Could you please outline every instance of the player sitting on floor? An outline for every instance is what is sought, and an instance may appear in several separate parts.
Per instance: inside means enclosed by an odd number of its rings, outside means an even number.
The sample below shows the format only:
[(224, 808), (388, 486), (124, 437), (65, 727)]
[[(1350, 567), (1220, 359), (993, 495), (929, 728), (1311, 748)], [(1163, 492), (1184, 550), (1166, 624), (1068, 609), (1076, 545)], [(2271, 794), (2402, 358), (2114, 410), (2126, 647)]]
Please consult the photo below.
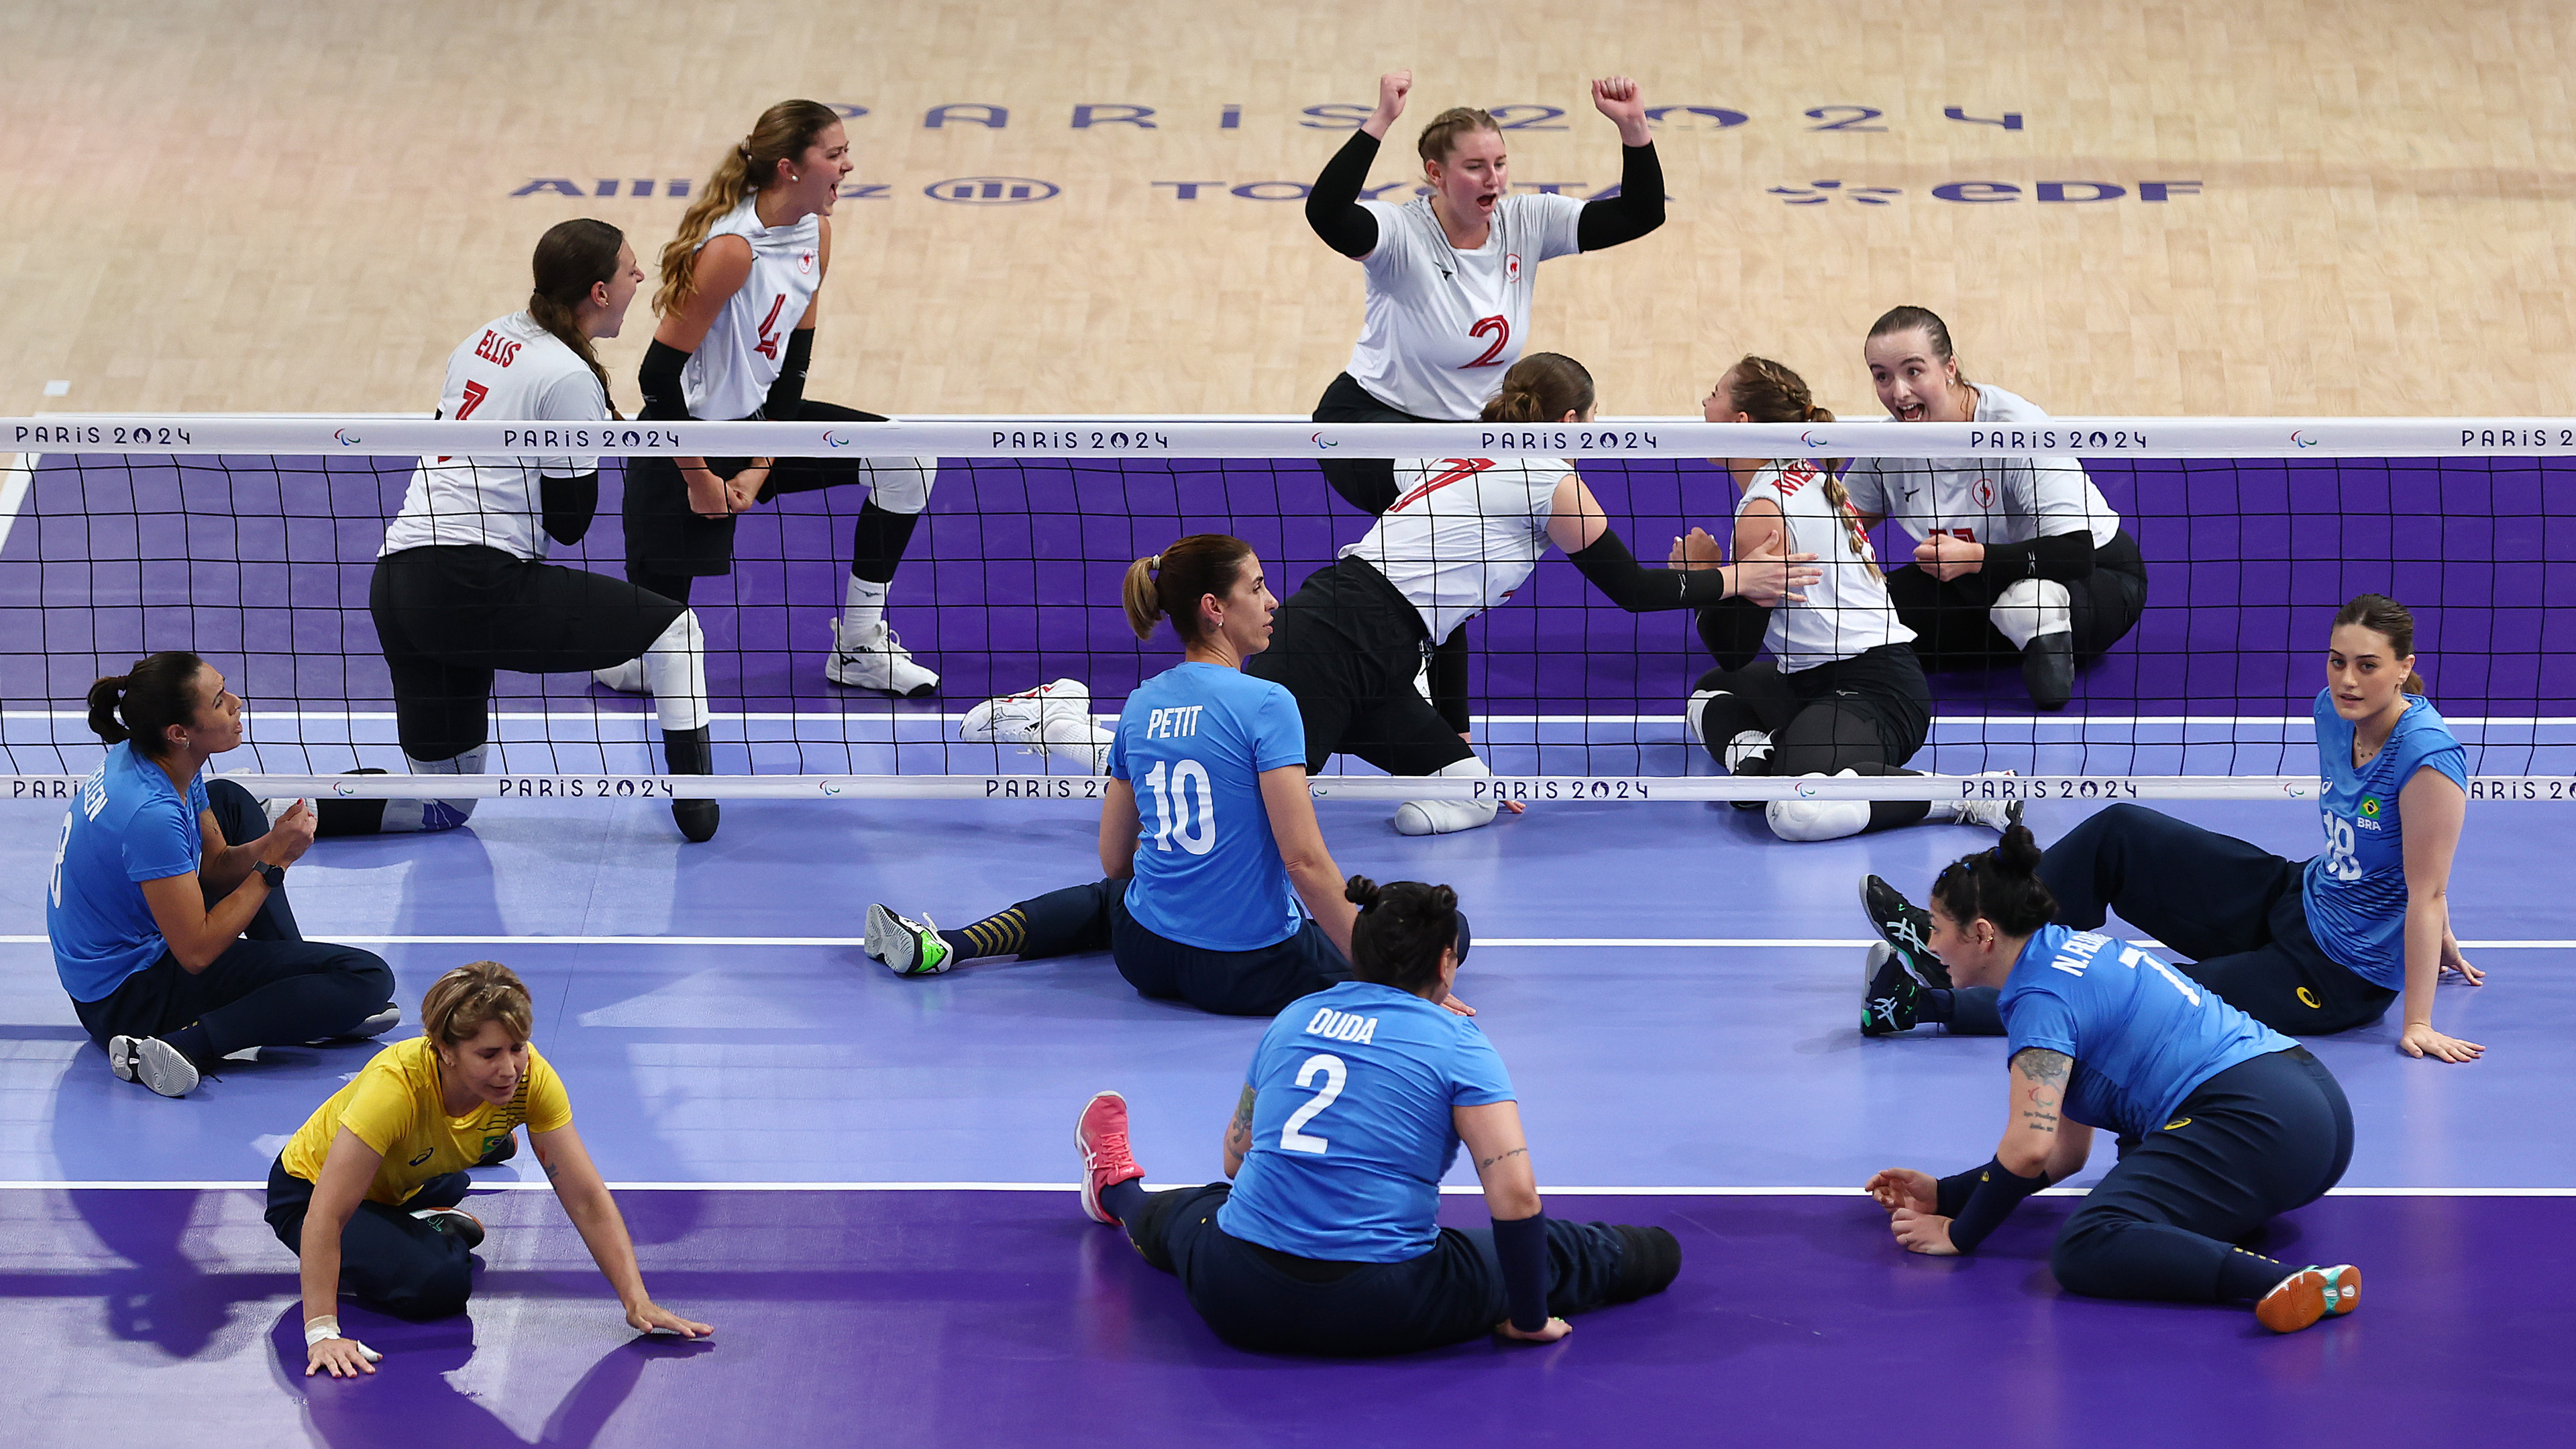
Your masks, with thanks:
[[(1731, 775), (1908, 776), (1923, 773), (1902, 768), (1924, 745), (1932, 716), (1929, 688), (1912, 646), (1913, 632), (1897, 619), (1865, 526), (1836, 475), (1837, 460), (1732, 458), (1723, 462), (1743, 492), (1736, 516), (1733, 551), (1740, 558), (1805, 549), (1819, 559), (1821, 578), (1801, 595), (1770, 601), (1741, 597), (1699, 609), (1696, 622), (1718, 665), (1699, 678), (1685, 710), (1685, 724)], [(2020, 802), (1783, 799), (1765, 806), (1769, 828), (1784, 841), (1821, 841), (1938, 819), (2001, 829), (2019, 815)], [(1702, 406), (1712, 423), (1828, 423), (1834, 415), (1814, 403), (1803, 378), (1780, 363), (1748, 354), (1724, 374)], [(1701, 534), (1673, 545), (1675, 568), (1715, 563), (1714, 543)]]
[[(1700, 551), (1681, 569), (1647, 569), (1638, 563), (1571, 462), (1563, 458), (1409, 459), (1398, 466), (1406, 490), (1333, 565), (1316, 571), (1280, 609), (1277, 635), (1245, 672), (1282, 685), (1294, 696), (1308, 772), (1320, 772), (1335, 753), (1348, 753), (1393, 775), (1484, 779), (1492, 772), (1415, 684), (1432, 641), (1451, 637), (1461, 624), (1513, 597), (1551, 547), (1560, 548), (1604, 596), (1632, 613), (1702, 606), (1739, 595), (1761, 602), (1801, 599), (1793, 590), (1817, 578), (1812, 555), (1753, 550), (1731, 566), (1716, 561), (1714, 541), (1695, 529)], [(1580, 364), (1557, 353), (1534, 353), (1512, 367), (1483, 415), (1489, 423), (1580, 423), (1594, 417), (1593, 379)], [(1482, 827), (1498, 813), (1491, 800), (1420, 800), (1400, 804), (1391, 822), (1402, 835), (1442, 834)], [(1005, 738), (996, 715), (984, 714), (984, 738)], [(975, 739), (980, 717), (970, 713), (966, 733)]]
[[(2140, 548), (2073, 456), (2026, 456), (1934, 459), (1858, 458), (1846, 478), (1852, 500), (1871, 526), (1890, 516), (1916, 541), (1912, 562), (1889, 573), (1886, 587), (1929, 669), (1977, 668), (2018, 655), (2029, 696), (2039, 708), (2060, 709), (2071, 699), (2076, 665), (2106, 652), (2138, 624), (2148, 589)], [(2048, 415), (2026, 400), (1988, 384), (1970, 384), (1961, 374), (1944, 321), (1926, 309), (1907, 306), (1890, 310), (1873, 325), (1863, 351), (1881, 403), (1895, 422), (2046, 424)]]
[(86, 1032), (106, 1050), (114, 1075), (172, 1098), (188, 1093), (217, 1060), (247, 1048), (373, 1037), (397, 1024), (393, 974), (381, 958), (360, 948), (303, 940), (286, 897), (283, 877), (314, 840), (314, 816), (298, 802), (272, 825), (255, 798), (233, 781), (201, 777), (206, 760), (242, 743), (241, 702), (214, 668), (192, 653), (165, 650), (137, 662), (129, 674), (98, 679), (88, 694), (90, 728), (111, 747), (66, 812), (47, 892), (46, 923), (59, 977)]
[(2341, 1179), (2354, 1144), (2351, 1111), (2336, 1080), (2305, 1048), (2239, 1012), (2134, 944), (2050, 923), (2057, 904), (2035, 874), (2042, 855), (2026, 828), (2015, 825), (1997, 848), (1956, 860), (1935, 880), (1929, 947), (1960, 983), (2001, 987), (2000, 1010), (2009, 1040), (2008, 1126), (1991, 1161), (1945, 1179), (1902, 1168), (1878, 1172), (1866, 1187), (1889, 1213), (1896, 1239), (1913, 1253), (1949, 1255), (1973, 1252), (2026, 1196), (2076, 1175), (2088, 1162), (2095, 1127), (2116, 1133), (2121, 1157), (2060, 1230), (2051, 1258), (2058, 1283), (2074, 1293), (2114, 1298), (2253, 1303), (2259, 1322), (2286, 1334), (2357, 1306), (2360, 1275), (2351, 1265), (2297, 1269), (2239, 1246), (2277, 1215), (2314, 1202)]
[(422, 1321), (460, 1312), (473, 1289), (470, 1253), (485, 1238), (482, 1223), (459, 1206), (470, 1185), (465, 1168), (502, 1157), (520, 1125), (595, 1263), (617, 1292), (630, 1327), (698, 1339), (714, 1330), (661, 1309), (648, 1296), (624, 1221), (572, 1123), (568, 1097), (552, 1066), (528, 1043), (533, 1009), (516, 973), (495, 962), (476, 962), (442, 974), (422, 1000), (423, 1035), (384, 1049), (294, 1132), (270, 1170), (264, 1217), (280, 1241), (300, 1258), (308, 1376), (326, 1370), (335, 1378), (373, 1372), (382, 1355), (338, 1331), (337, 1300), (342, 1290), (395, 1317)]
[[(1572, 1331), (1565, 1316), (1663, 1291), (1679, 1273), (1680, 1248), (1667, 1229), (1551, 1220), (1543, 1213), (1513, 1088), (1499, 1056), (1476, 1025), (1434, 1004), (1446, 1000), (1471, 942), (1449, 887), (1350, 880), (1346, 895), (1361, 907), (1352, 935), (1358, 978), (1292, 1004), (1265, 1031), (1223, 1143), (1227, 1182), (1149, 1194), (1129, 1144), (1126, 1101), (1116, 1091), (1096, 1094), (1077, 1118), (1084, 1212), (1099, 1222), (1122, 1226), (1140, 1257), (1181, 1279), (1190, 1303), (1220, 1338), (1243, 1349), (1347, 1356), (1404, 1353), (1495, 1334), (1548, 1343)], [(1438, 1226), (1438, 1185), (1463, 1142), (1473, 1156), (1493, 1222), (1487, 1231)]]
[[(1114, 736), (1102, 736), (1091, 722), (1088, 693), (1069, 681), (985, 708), (1025, 707), (1028, 734), (1109, 774), (1098, 843), (1105, 880), (1046, 893), (954, 931), (872, 904), (866, 917), (865, 950), (902, 975), (938, 974), (969, 958), (1037, 958), (1109, 949), (1124, 977), (1144, 996), (1179, 999), (1220, 1014), (1265, 1015), (1346, 978), (1351, 910), (1314, 813), (1297, 704), (1284, 687), (1245, 675), (1242, 664), (1269, 646), (1276, 601), (1248, 544), (1225, 535), (1192, 535), (1130, 566), (1124, 588), (1125, 611), (1140, 640), (1166, 615), (1185, 647), (1185, 662), (1141, 683), (1126, 701)], [(1140, 811), (1139, 786), (1151, 797), (1150, 840)]]
[[(2394, 599), (2363, 593), (2335, 615), (2327, 658), (2329, 682), (2312, 707), (2324, 789), (2320, 803), (2327, 850), (2303, 864), (2143, 807), (2119, 803), (2099, 811), (2048, 849), (2038, 869), (2068, 926), (2096, 928), (2112, 913), (2193, 961), (2181, 969), (2227, 1003), (2273, 1029), (2296, 1036), (2334, 1033), (2376, 1023), (2403, 994), (2402, 1051), (2452, 1062), (2474, 1061), (2484, 1047), (2437, 1031), (2431, 1022), (2436, 982), (2453, 973), (2475, 986), (2484, 974), (2464, 958), (2450, 926), (2447, 886), (2465, 815), (2465, 752), (2427, 698), (2414, 667), (2412, 617)], [(1920, 944), (1929, 930), (1921, 910), (1873, 875), (1861, 883), (1863, 906), (1889, 949), (1873, 959), (1862, 1030), (1875, 1036), (1935, 1021), (1957, 1034), (2000, 1034), (1993, 994), (1949, 982)]]

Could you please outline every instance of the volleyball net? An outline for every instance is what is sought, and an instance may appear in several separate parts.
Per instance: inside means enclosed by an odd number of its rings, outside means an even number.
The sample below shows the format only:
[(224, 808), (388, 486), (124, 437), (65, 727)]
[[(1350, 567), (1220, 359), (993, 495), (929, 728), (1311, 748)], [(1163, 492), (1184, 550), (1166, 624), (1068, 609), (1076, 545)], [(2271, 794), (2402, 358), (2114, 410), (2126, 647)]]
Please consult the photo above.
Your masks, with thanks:
[[(1097, 780), (1017, 743), (961, 739), (960, 720), (979, 702), (1063, 678), (1081, 682), (1106, 727), (1133, 686), (1178, 658), (1167, 631), (1140, 643), (1124, 618), (1119, 585), (1130, 562), (1192, 532), (1227, 532), (1250, 542), (1282, 597), (1370, 527), (1326, 485), (1321, 459), (1568, 456), (1644, 564), (1693, 526), (1727, 538), (1739, 491), (1717, 457), (1989, 459), (2071, 454), (2138, 542), (2149, 581), (2141, 622), (2081, 674), (2065, 710), (2034, 710), (2013, 659), (1934, 673), (1931, 736), (1911, 765), (1936, 779), (1727, 779), (1687, 730), (1683, 705), (1710, 659), (1687, 610), (1629, 615), (1552, 554), (1512, 599), (1467, 625), (1474, 741), (1495, 781), (1391, 781), (1345, 757), (1316, 782), (1319, 796), (1422, 798), (1490, 792), (1536, 799), (1955, 798), (1962, 777), (2017, 771), (2007, 789), (2042, 798), (2299, 798), (2315, 789), (2312, 714), (2332, 611), (2360, 591), (2387, 593), (2412, 607), (2428, 689), (2468, 749), (2481, 798), (2576, 798), (2576, 520), (2576, 421), (2413, 419), (2062, 419), (2038, 427), (1934, 424), (1723, 425), (1655, 419), (1544, 427), (1475, 424), (1331, 425), (1272, 419), (951, 418), (868, 424), (521, 424), (415, 418), (202, 416), (0, 418), (0, 798), (62, 798), (102, 755), (82, 702), (91, 682), (154, 650), (191, 649), (217, 665), (248, 704), (245, 748), (218, 761), (272, 794), (408, 795), (388, 671), (368, 605), (378, 550), (422, 456), (601, 455), (601, 508), (587, 535), (551, 561), (622, 577), (622, 460), (642, 456), (938, 456), (938, 481), (893, 586), (886, 619), (941, 684), (929, 699), (904, 699), (828, 683), (824, 673), (863, 488), (793, 494), (740, 516), (732, 574), (698, 580), (717, 775), (661, 777), (653, 703), (571, 674), (497, 676), (486, 778), (439, 776), (438, 795), (1092, 798)], [(1874, 543), (1890, 567), (1911, 559), (1913, 539), (1883, 525)]]

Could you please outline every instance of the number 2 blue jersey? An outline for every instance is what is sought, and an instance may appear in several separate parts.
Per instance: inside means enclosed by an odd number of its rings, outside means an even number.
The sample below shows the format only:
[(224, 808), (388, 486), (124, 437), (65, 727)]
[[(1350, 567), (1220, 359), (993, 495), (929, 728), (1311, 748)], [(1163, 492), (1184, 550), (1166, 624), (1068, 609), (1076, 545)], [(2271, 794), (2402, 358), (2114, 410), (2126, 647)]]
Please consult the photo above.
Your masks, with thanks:
[(1399, 1262), (1429, 1251), (1436, 1238), (1437, 1185), (1459, 1148), (1451, 1109), (1516, 1099), (1499, 1055), (1473, 1022), (1408, 992), (1373, 983), (1348, 982), (1292, 1003), (1268, 1028), (1255, 1054), (1248, 1080), (1256, 1092), (1252, 1145), (1217, 1225), (1238, 1238), (1302, 1257), (1341, 1262)]
[(1167, 939), (1218, 952), (1252, 950), (1282, 942), (1299, 928), (1298, 912), (1260, 791), (1261, 772), (1306, 762), (1302, 720), (1287, 688), (1216, 663), (1183, 663), (1143, 682), (1125, 701), (1109, 756), (1108, 773), (1133, 785), (1142, 829), (1125, 906), (1135, 921)]
[(2465, 788), (2465, 752), (2435, 708), (2424, 698), (2411, 695), (2387, 742), (2368, 764), (2356, 772), (2351, 761), (2356, 727), (2335, 712), (2329, 691), (2320, 691), (2313, 708), (2324, 790), (2320, 803), (2327, 850), (2307, 863), (2301, 887), (2313, 939), (2331, 959), (2384, 989), (2402, 990), (2404, 969), (2402, 938), (2408, 894), (2404, 871), (2400, 793), (2420, 768), (2431, 768)]
[(2011, 1054), (2032, 1048), (2061, 1052), (2076, 1062), (2062, 1110), (2065, 1116), (2133, 1139), (2163, 1128), (2192, 1091), (2219, 1072), (2255, 1057), (2292, 1048), (2296, 1042), (2250, 1018), (2133, 943), (2049, 924), (2027, 942), (1998, 998)]

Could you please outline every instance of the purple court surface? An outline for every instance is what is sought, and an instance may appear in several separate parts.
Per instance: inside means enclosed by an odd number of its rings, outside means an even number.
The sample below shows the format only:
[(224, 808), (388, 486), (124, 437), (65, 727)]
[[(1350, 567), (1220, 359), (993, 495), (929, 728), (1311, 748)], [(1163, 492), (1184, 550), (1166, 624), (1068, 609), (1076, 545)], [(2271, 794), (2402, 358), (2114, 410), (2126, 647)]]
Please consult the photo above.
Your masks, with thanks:
[[(369, 945), (394, 964), (407, 1012), (440, 970), (487, 956), (523, 973), (588, 1146), (616, 1185), (657, 1300), (720, 1328), (705, 1346), (635, 1339), (523, 1152), (470, 1205), (492, 1224), (470, 1313), (425, 1327), (346, 1313), (387, 1359), (369, 1381), (303, 1380), (292, 1259), (260, 1222), (257, 1182), (289, 1131), (365, 1060), (365, 1048), (275, 1051), (171, 1102), (113, 1080), (55, 983), (41, 918), (59, 805), (0, 803), (0, 1300), (11, 1355), (9, 1444), (86, 1446), (156, 1436), (212, 1445), (1045, 1444), (2334, 1444), (2562, 1440), (2576, 1394), (2576, 1140), (2562, 1119), (2576, 1065), (2576, 942), (2563, 884), (2576, 804), (2478, 803), (2453, 881), (2453, 920), (2490, 984), (2441, 988), (2436, 1020), (2489, 1049), (2469, 1067), (2404, 1059), (2388, 1024), (2310, 1043), (2351, 1095), (2359, 1139), (2344, 1191), (2273, 1225), (2266, 1251), (2364, 1268), (2361, 1312), (2277, 1339), (2239, 1309), (2084, 1301), (2054, 1287), (2045, 1249), (2068, 1198), (2038, 1199), (1974, 1261), (1910, 1258), (1855, 1188), (1882, 1165), (1956, 1171), (1991, 1152), (2005, 1104), (1998, 1042), (1858, 1036), (1859, 874), (1876, 871), (1919, 893), (1938, 864), (1992, 837), (1948, 824), (1793, 847), (1726, 806), (1549, 804), (1462, 837), (1402, 839), (1373, 807), (1321, 807), (1344, 870), (1454, 883), (1479, 939), (1460, 986), (1514, 1073), (1551, 1212), (1670, 1226), (1686, 1255), (1670, 1294), (1589, 1316), (1558, 1346), (1470, 1345), (1392, 1363), (1323, 1363), (1238, 1353), (1215, 1342), (1167, 1279), (1077, 1212), (1069, 1125), (1091, 1091), (1124, 1090), (1151, 1181), (1204, 1181), (1260, 1025), (1139, 1000), (1102, 956), (895, 979), (858, 950), (870, 900), (957, 923), (1092, 871), (1094, 816), (1065, 803), (730, 802), (714, 842), (684, 847), (658, 805), (503, 801), (444, 836), (322, 841), (290, 883), (307, 934)], [(2522, 721), (2473, 745), (2490, 773), (2567, 772), (2566, 605), (2564, 539), (2542, 548), (2536, 472), (2144, 464), (2105, 481), (2115, 500), (2162, 499), (2143, 527), (2159, 593), (2133, 650), (2088, 672), (2077, 712), (2043, 725), (2010, 716), (2010, 680), (1944, 679), (1952, 747), (2029, 768), (2052, 728), (2083, 750), (2133, 745), (2156, 715), (2176, 743), (2242, 751), (2245, 719), (2274, 718), (2268, 763), (2298, 754), (2317, 610), (2388, 578), (2387, 513), (2441, 502), (2490, 566), (2471, 591), (2434, 561), (2400, 565), (2396, 591), (2424, 600), (2435, 693), (2455, 715)], [(154, 569), (57, 562), (111, 555), (112, 518), (81, 540), (54, 461), (0, 554), (0, 726), (17, 770), (87, 769), (70, 711), (95, 664), (201, 624), (271, 715), (384, 709), (361, 603), (376, 522), (346, 498), (250, 508), (212, 469), (137, 471), (137, 487), (187, 489), (198, 606)], [(921, 715), (925, 739), (987, 687), (1088, 670), (1107, 709), (1146, 663), (1105, 605), (1116, 562), (1168, 540), (1178, 508), (1089, 469), (1034, 523), (1009, 469), (951, 470), (898, 595), (898, 624), (951, 684), (921, 706), (826, 694), (810, 639), (829, 608), (846, 500), (798, 500), (794, 564), (745, 568), (743, 608), (702, 592), (709, 631), (732, 649), (720, 711), (798, 713), (821, 749), (847, 750), (832, 716)], [(1687, 767), (1670, 718), (1694, 665), (1680, 624), (1577, 603), (1582, 582), (1554, 562), (1483, 636), (1493, 712), (1661, 717), (1656, 769)], [(1311, 480), (1242, 475), (1227, 496), (1310, 565), (1353, 521), (1321, 514)], [(1720, 491), (1705, 473), (1642, 473), (1620, 485), (1642, 551)], [(2296, 857), (2311, 852), (2311, 806), (2183, 804), (2175, 812)], [(2290, 495), (2367, 514), (2312, 548), (2286, 536)], [(547, 679), (503, 707), (587, 715), (579, 681)], [(2031, 824), (2051, 840), (2086, 807), (2040, 803)], [(2235, 589), (2229, 611), (2184, 610), (2195, 589)], [(615, 558), (612, 510), (590, 554)]]

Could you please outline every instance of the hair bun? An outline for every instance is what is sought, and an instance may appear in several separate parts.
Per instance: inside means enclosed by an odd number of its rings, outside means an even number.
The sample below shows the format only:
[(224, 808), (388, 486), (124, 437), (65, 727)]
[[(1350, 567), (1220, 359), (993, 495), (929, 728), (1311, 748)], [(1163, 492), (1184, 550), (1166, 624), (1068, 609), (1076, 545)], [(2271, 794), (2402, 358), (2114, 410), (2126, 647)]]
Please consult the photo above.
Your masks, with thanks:
[(1365, 910), (1374, 908), (1379, 902), (1382, 893), (1380, 886), (1363, 876), (1352, 876), (1346, 882), (1345, 899)]

